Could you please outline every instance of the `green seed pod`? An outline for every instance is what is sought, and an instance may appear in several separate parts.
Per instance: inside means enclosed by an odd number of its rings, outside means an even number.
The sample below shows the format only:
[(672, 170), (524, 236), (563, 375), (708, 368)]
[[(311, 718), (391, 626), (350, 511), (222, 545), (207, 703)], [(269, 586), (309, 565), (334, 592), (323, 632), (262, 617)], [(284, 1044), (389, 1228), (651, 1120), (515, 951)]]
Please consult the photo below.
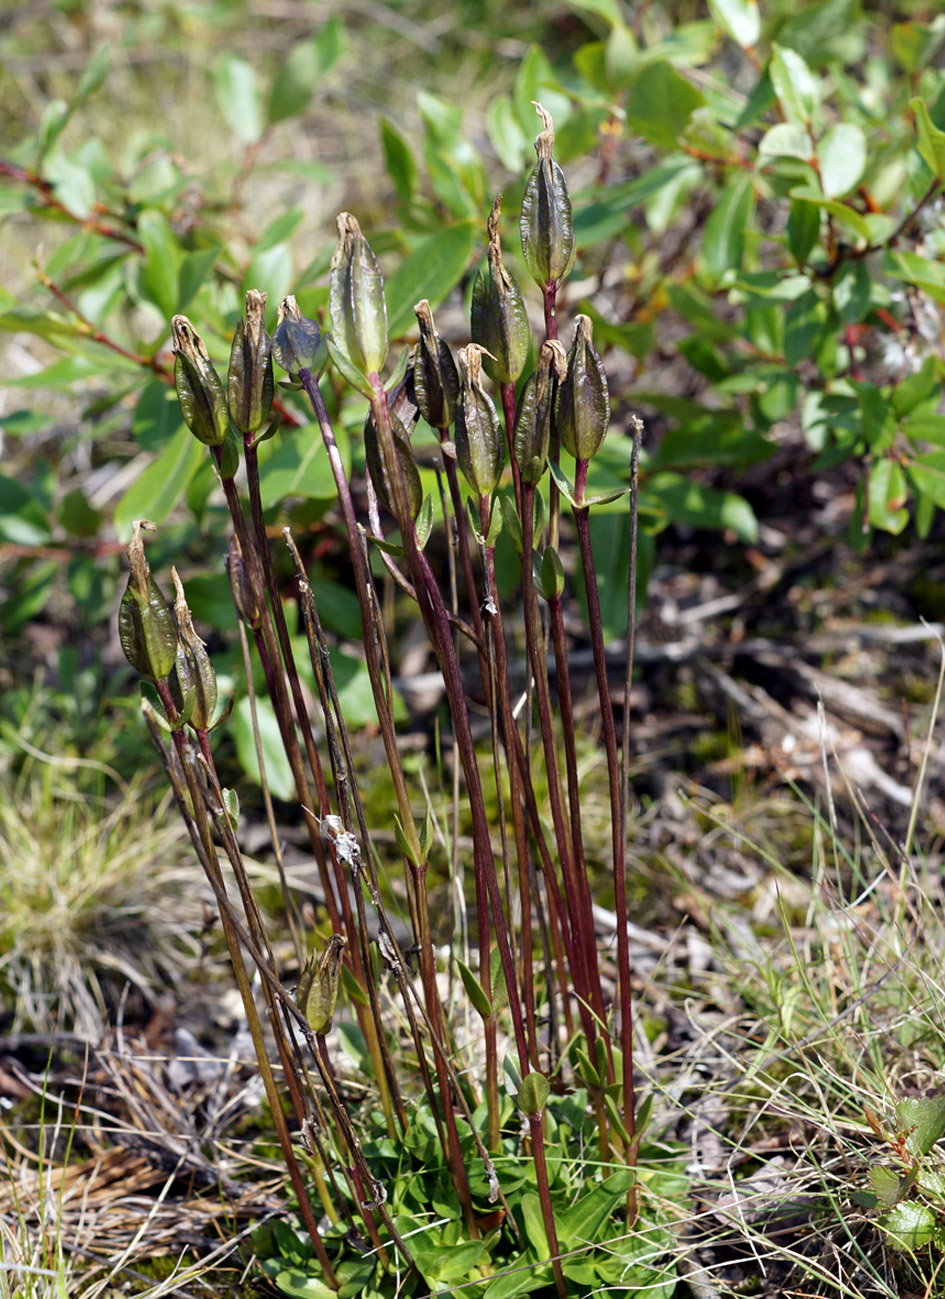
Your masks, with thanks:
[(473, 289), (471, 308), (471, 338), (489, 353), (483, 359), (483, 365), (489, 377), (498, 384), (515, 383), (523, 371), (528, 356), (530, 337), (527, 311), (518, 283), (507, 271), (503, 262), (498, 227), (501, 195), (494, 202), (488, 223), (489, 244), (488, 249), (489, 272), (485, 277), (478, 271)]
[(559, 384), (555, 401), (555, 422), (565, 449), (577, 459), (587, 460), (593, 457), (600, 447), (608, 430), (610, 414), (608, 383), (603, 365), (593, 343), (593, 326), (588, 316), (580, 315), (576, 318), (575, 338), (567, 358), (568, 366), (567, 377)]
[(553, 402), (556, 385), (564, 379), (567, 371), (567, 362), (563, 346), (556, 340), (546, 340), (542, 347), (537, 368), (529, 377), (522, 390), (516, 414), (513, 435), (513, 454), (524, 483), (536, 486), (545, 472), (550, 444)]
[(322, 340), (319, 325), (315, 320), (302, 316), (294, 296), (290, 295), (283, 300), (278, 309), (276, 329), (272, 341), (272, 354), (276, 362), (296, 380), (303, 371), (313, 371), (319, 363), (318, 355)]
[[(416, 519), (422, 506), (423, 494), (419, 473), (412, 454), (406, 427), (393, 410), (388, 409), (394, 443), (406, 487), (408, 504), (412, 520)], [(378, 433), (370, 411), (364, 424), (365, 459), (377, 496), (386, 511), (396, 517), (392, 504), (394, 496), (390, 475), (383, 459)]]
[(186, 424), (198, 439), (206, 445), (219, 446), (224, 442), (229, 425), (226, 395), (221, 381), (212, 364), (202, 339), (193, 328), (186, 316), (178, 315), (172, 319), (172, 340), (175, 353), (175, 381), (180, 407)]
[(312, 1030), (317, 1035), (324, 1035), (330, 1031), (337, 1002), (341, 974), (342, 952), (348, 941), (342, 934), (331, 934), (325, 950), (319, 958), (313, 954), (306, 963), (301, 975), (296, 993), (296, 1000), (299, 1008), (305, 1015)]
[(499, 483), (506, 462), (506, 445), (496, 408), (481, 386), (482, 348), (474, 343), (459, 353), (463, 375), (459, 402), (456, 410), (455, 433), (456, 456), (461, 470), (472, 488), (480, 496), (489, 496)]
[(257, 629), (260, 623), (260, 611), (255, 597), (245, 561), (238, 541), (234, 535), (231, 539), (226, 561), (228, 575), (235, 606), (239, 615), (252, 630)]
[(182, 710), (192, 690), (195, 696), (189, 722), (195, 730), (206, 730), (210, 726), (217, 703), (217, 686), (215, 673), (204, 643), (195, 631), (190, 610), (176, 568), (171, 569), (176, 591), (175, 610), (178, 635), (176, 658), (176, 672), (170, 679), (171, 692), (178, 709)]
[(123, 651), (129, 662), (142, 677), (157, 682), (167, 677), (175, 665), (177, 638), (174, 621), (166, 600), (151, 573), (145, 556), (141, 530), (156, 531), (154, 523), (142, 520), (133, 523), (133, 538), (128, 550), (131, 573), (119, 610), (119, 634)]
[(342, 213), (337, 218), (339, 242), (331, 262), (329, 308), (334, 343), (345, 355), (353, 367), (368, 376), (381, 370), (388, 351), (388, 334), (387, 315), (382, 276), (372, 250), (362, 234), (357, 220), (350, 214)]
[(535, 107), (542, 119), (544, 128), (535, 143), (538, 160), (528, 180), (522, 204), (520, 225), (523, 253), (531, 275), (544, 292), (550, 285), (557, 285), (568, 275), (574, 263), (575, 253), (572, 208), (564, 173), (552, 157), (554, 134), (552, 119), (542, 106), (536, 103)]
[(456, 404), (459, 392), (459, 377), (450, 349), (437, 333), (429, 303), (425, 298), (414, 307), (420, 330), (420, 339), (414, 352), (414, 393), (420, 412), (431, 428), (446, 429), (454, 422)]
[(251, 289), (246, 295), (246, 319), (239, 321), (232, 343), (227, 383), (227, 392), (230, 415), (237, 429), (244, 434), (253, 434), (267, 421), (271, 413), (274, 391), (273, 365), (271, 351), (271, 338), (265, 328), (265, 310), (267, 294)]

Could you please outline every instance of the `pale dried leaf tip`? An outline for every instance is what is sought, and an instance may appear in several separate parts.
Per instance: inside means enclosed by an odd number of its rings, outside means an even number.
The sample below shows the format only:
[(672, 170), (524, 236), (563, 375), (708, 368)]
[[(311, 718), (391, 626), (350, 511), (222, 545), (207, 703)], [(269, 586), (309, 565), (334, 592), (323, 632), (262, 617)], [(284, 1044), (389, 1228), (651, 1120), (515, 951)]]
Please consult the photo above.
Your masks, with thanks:
[(538, 101), (531, 101), (542, 120), (543, 129), (535, 141), (535, 149), (540, 159), (551, 159), (555, 137), (552, 117)]

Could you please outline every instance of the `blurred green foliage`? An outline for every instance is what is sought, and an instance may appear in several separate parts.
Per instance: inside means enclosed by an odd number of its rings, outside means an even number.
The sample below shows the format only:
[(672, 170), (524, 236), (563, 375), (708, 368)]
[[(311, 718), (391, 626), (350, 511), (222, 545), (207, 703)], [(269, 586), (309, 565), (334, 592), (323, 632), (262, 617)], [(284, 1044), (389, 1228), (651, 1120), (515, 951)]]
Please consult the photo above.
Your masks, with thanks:
[[(364, 25), (340, 11), (314, 26), (305, 5), (287, 7), (285, 20), (255, 18), (241, 2), (122, 8), (55, 4), (35, 23), (9, 18), (0, 211), (8, 237), (6, 288), (0, 289), (6, 468), (0, 475), (0, 543), (7, 633), (15, 634), (57, 599), (76, 632), (96, 627), (114, 605), (116, 561), (136, 516), (164, 523), (161, 548), (198, 557), (221, 511), (213, 474), (180, 420), (169, 384), (168, 318), (186, 309), (221, 363), (247, 287), (266, 289), (271, 313), (290, 290), (307, 314), (325, 316), (331, 211), (358, 202), (385, 272), (391, 335), (402, 347), (415, 333), (412, 306), (420, 297), (466, 310), (475, 272), (485, 261), (485, 215), (498, 188), (514, 213), (532, 160), (537, 100), (555, 117), (556, 155), (569, 170), (578, 251), (565, 313), (587, 312), (609, 373), (615, 426), (639, 409), (649, 421), (641, 469), (644, 579), (659, 531), (678, 523), (754, 543), (759, 523), (738, 477), (789, 444), (798, 476), (847, 466), (858, 484), (848, 537), (859, 548), (876, 532), (928, 531), (945, 495), (940, 303), (945, 299), (940, 197), (945, 171), (945, 17), (825, 0), (799, 8), (786, 0), (632, 7), (617, 0), (575, 0), (554, 10), (521, 5), (458, 6), (447, 24), (415, 6), (379, 6)], [(283, 429), (261, 451), (265, 505), (309, 539), (322, 577), (343, 576), (332, 548), (332, 476), (297, 395), (283, 394)], [(608, 635), (625, 625), (626, 496), (595, 511), (595, 543), (615, 560), (602, 606)], [(364, 403), (331, 378), (327, 395), (350, 464), (361, 463)], [(233, 624), (222, 574), (192, 592), (196, 618), (222, 630)], [(627, 441), (612, 437), (594, 462), (590, 491), (627, 484)], [(509, 267), (527, 282), (512, 221), (503, 228)], [(341, 594), (325, 620), (350, 635), (351, 610)], [(37, 73), (46, 49), (70, 50)], [(448, 316), (456, 344), (467, 333)]]

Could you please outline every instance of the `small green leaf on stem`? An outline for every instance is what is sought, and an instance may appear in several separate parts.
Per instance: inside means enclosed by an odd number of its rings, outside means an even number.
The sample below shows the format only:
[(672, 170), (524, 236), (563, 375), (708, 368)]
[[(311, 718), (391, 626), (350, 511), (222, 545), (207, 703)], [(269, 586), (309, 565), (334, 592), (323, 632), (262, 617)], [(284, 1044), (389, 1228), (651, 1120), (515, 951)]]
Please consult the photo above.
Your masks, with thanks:
[(485, 1019), (491, 1018), (495, 1012), (487, 995), (469, 967), (457, 958), (456, 961), (466, 993), (475, 1010)]
[(550, 1091), (550, 1085), (547, 1078), (543, 1074), (532, 1071), (523, 1080), (517, 1094), (516, 1103), (519, 1110), (528, 1117), (535, 1117), (541, 1114), (547, 1101)]
[(541, 563), (541, 586), (543, 597), (547, 600), (559, 599), (563, 592), (565, 583), (563, 566), (556, 550), (551, 546), (547, 546), (544, 552)]

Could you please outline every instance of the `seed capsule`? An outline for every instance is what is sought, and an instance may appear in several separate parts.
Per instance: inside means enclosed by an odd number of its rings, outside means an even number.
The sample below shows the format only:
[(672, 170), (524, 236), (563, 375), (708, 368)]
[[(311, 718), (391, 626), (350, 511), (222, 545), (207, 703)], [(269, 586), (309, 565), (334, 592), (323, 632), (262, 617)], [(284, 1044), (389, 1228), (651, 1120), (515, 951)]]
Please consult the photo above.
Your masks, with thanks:
[(260, 611), (254, 595), (245, 560), (237, 540), (234, 535), (231, 539), (226, 561), (228, 575), (236, 609), (240, 617), (253, 630), (259, 627), (260, 619)]
[(566, 378), (558, 387), (555, 403), (555, 422), (565, 449), (577, 459), (590, 459), (596, 454), (607, 432), (610, 414), (608, 383), (603, 365), (593, 343), (593, 326), (588, 316), (580, 315), (576, 319), (575, 337), (567, 358), (568, 369)]
[(518, 283), (504, 266), (498, 229), (498, 223), (501, 201), (501, 194), (494, 202), (487, 226), (489, 236), (488, 257), (489, 271), (485, 277), (478, 271), (474, 285), (471, 306), (471, 334), (473, 342), (480, 345), (490, 354), (483, 357), (483, 367), (494, 382), (504, 384), (515, 383), (523, 371), (528, 355), (530, 339), (527, 311)]
[(537, 368), (529, 377), (522, 390), (516, 414), (513, 435), (513, 454), (524, 483), (537, 486), (546, 469), (550, 444), (553, 402), (556, 387), (564, 378), (567, 372), (567, 361), (563, 346), (558, 340), (546, 340), (542, 347)]
[(367, 376), (380, 371), (386, 358), (388, 347), (387, 313), (382, 276), (373, 252), (362, 234), (357, 220), (350, 213), (342, 213), (337, 218), (339, 241), (331, 263), (329, 306), (333, 340), (336, 347), (341, 349), (353, 366)]
[(246, 319), (239, 321), (232, 343), (227, 383), (227, 392), (230, 415), (237, 429), (244, 434), (251, 434), (259, 429), (268, 419), (271, 412), (274, 392), (273, 368), (271, 351), (272, 341), (265, 327), (265, 310), (267, 294), (251, 289), (246, 295)]
[[(421, 481), (410, 446), (407, 429), (393, 410), (389, 408), (389, 415), (394, 444), (407, 492), (407, 499), (412, 519), (416, 519), (422, 506), (423, 494)], [(365, 459), (375, 489), (381, 503), (388, 512), (396, 517), (392, 502), (394, 498), (391, 476), (384, 461), (380, 446), (379, 435), (370, 411), (364, 424)]]
[(195, 730), (205, 730), (210, 726), (217, 704), (217, 686), (215, 673), (204, 643), (194, 629), (191, 612), (176, 568), (171, 568), (176, 594), (174, 610), (177, 622), (176, 672), (170, 682), (172, 695), (179, 710), (184, 708), (188, 695), (193, 691), (194, 699), (189, 721)]
[(559, 284), (569, 273), (574, 263), (575, 253), (572, 208), (564, 173), (552, 157), (554, 134), (552, 119), (541, 105), (534, 104), (545, 126), (535, 143), (538, 160), (528, 180), (522, 204), (520, 225), (523, 253), (530, 272), (543, 291), (553, 284)]
[(445, 429), (453, 424), (459, 391), (459, 376), (449, 347), (437, 333), (429, 303), (425, 298), (414, 307), (420, 330), (420, 339), (414, 353), (414, 393), (421, 415), (432, 428)]
[(140, 534), (142, 530), (157, 530), (152, 522), (141, 520), (133, 523), (133, 539), (127, 550), (131, 572), (119, 611), (119, 634), (123, 651), (130, 664), (142, 677), (157, 682), (167, 677), (175, 665), (177, 638), (174, 621), (166, 600), (150, 571)]
[(464, 376), (456, 412), (455, 439), (457, 461), (470, 486), (481, 496), (489, 495), (499, 483), (506, 461), (506, 445), (496, 409), (491, 399), (481, 386), (482, 348), (475, 344), (471, 344), (459, 354)]
[(278, 309), (277, 326), (272, 341), (272, 354), (276, 362), (296, 380), (303, 371), (313, 371), (319, 363), (317, 359), (322, 340), (319, 325), (314, 319), (303, 317), (294, 296), (290, 295), (283, 300)]
[(342, 935), (333, 933), (329, 938), (325, 951), (317, 959), (314, 953), (306, 963), (301, 975), (296, 993), (297, 1004), (306, 1017), (313, 1032), (317, 1035), (327, 1034), (331, 1029), (339, 989), (342, 955), (347, 939)]
[(202, 339), (185, 316), (177, 315), (172, 320), (172, 340), (175, 353), (175, 382), (180, 408), (187, 426), (202, 443), (213, 446), (223, 445), (229, 425), (226, 395)]

